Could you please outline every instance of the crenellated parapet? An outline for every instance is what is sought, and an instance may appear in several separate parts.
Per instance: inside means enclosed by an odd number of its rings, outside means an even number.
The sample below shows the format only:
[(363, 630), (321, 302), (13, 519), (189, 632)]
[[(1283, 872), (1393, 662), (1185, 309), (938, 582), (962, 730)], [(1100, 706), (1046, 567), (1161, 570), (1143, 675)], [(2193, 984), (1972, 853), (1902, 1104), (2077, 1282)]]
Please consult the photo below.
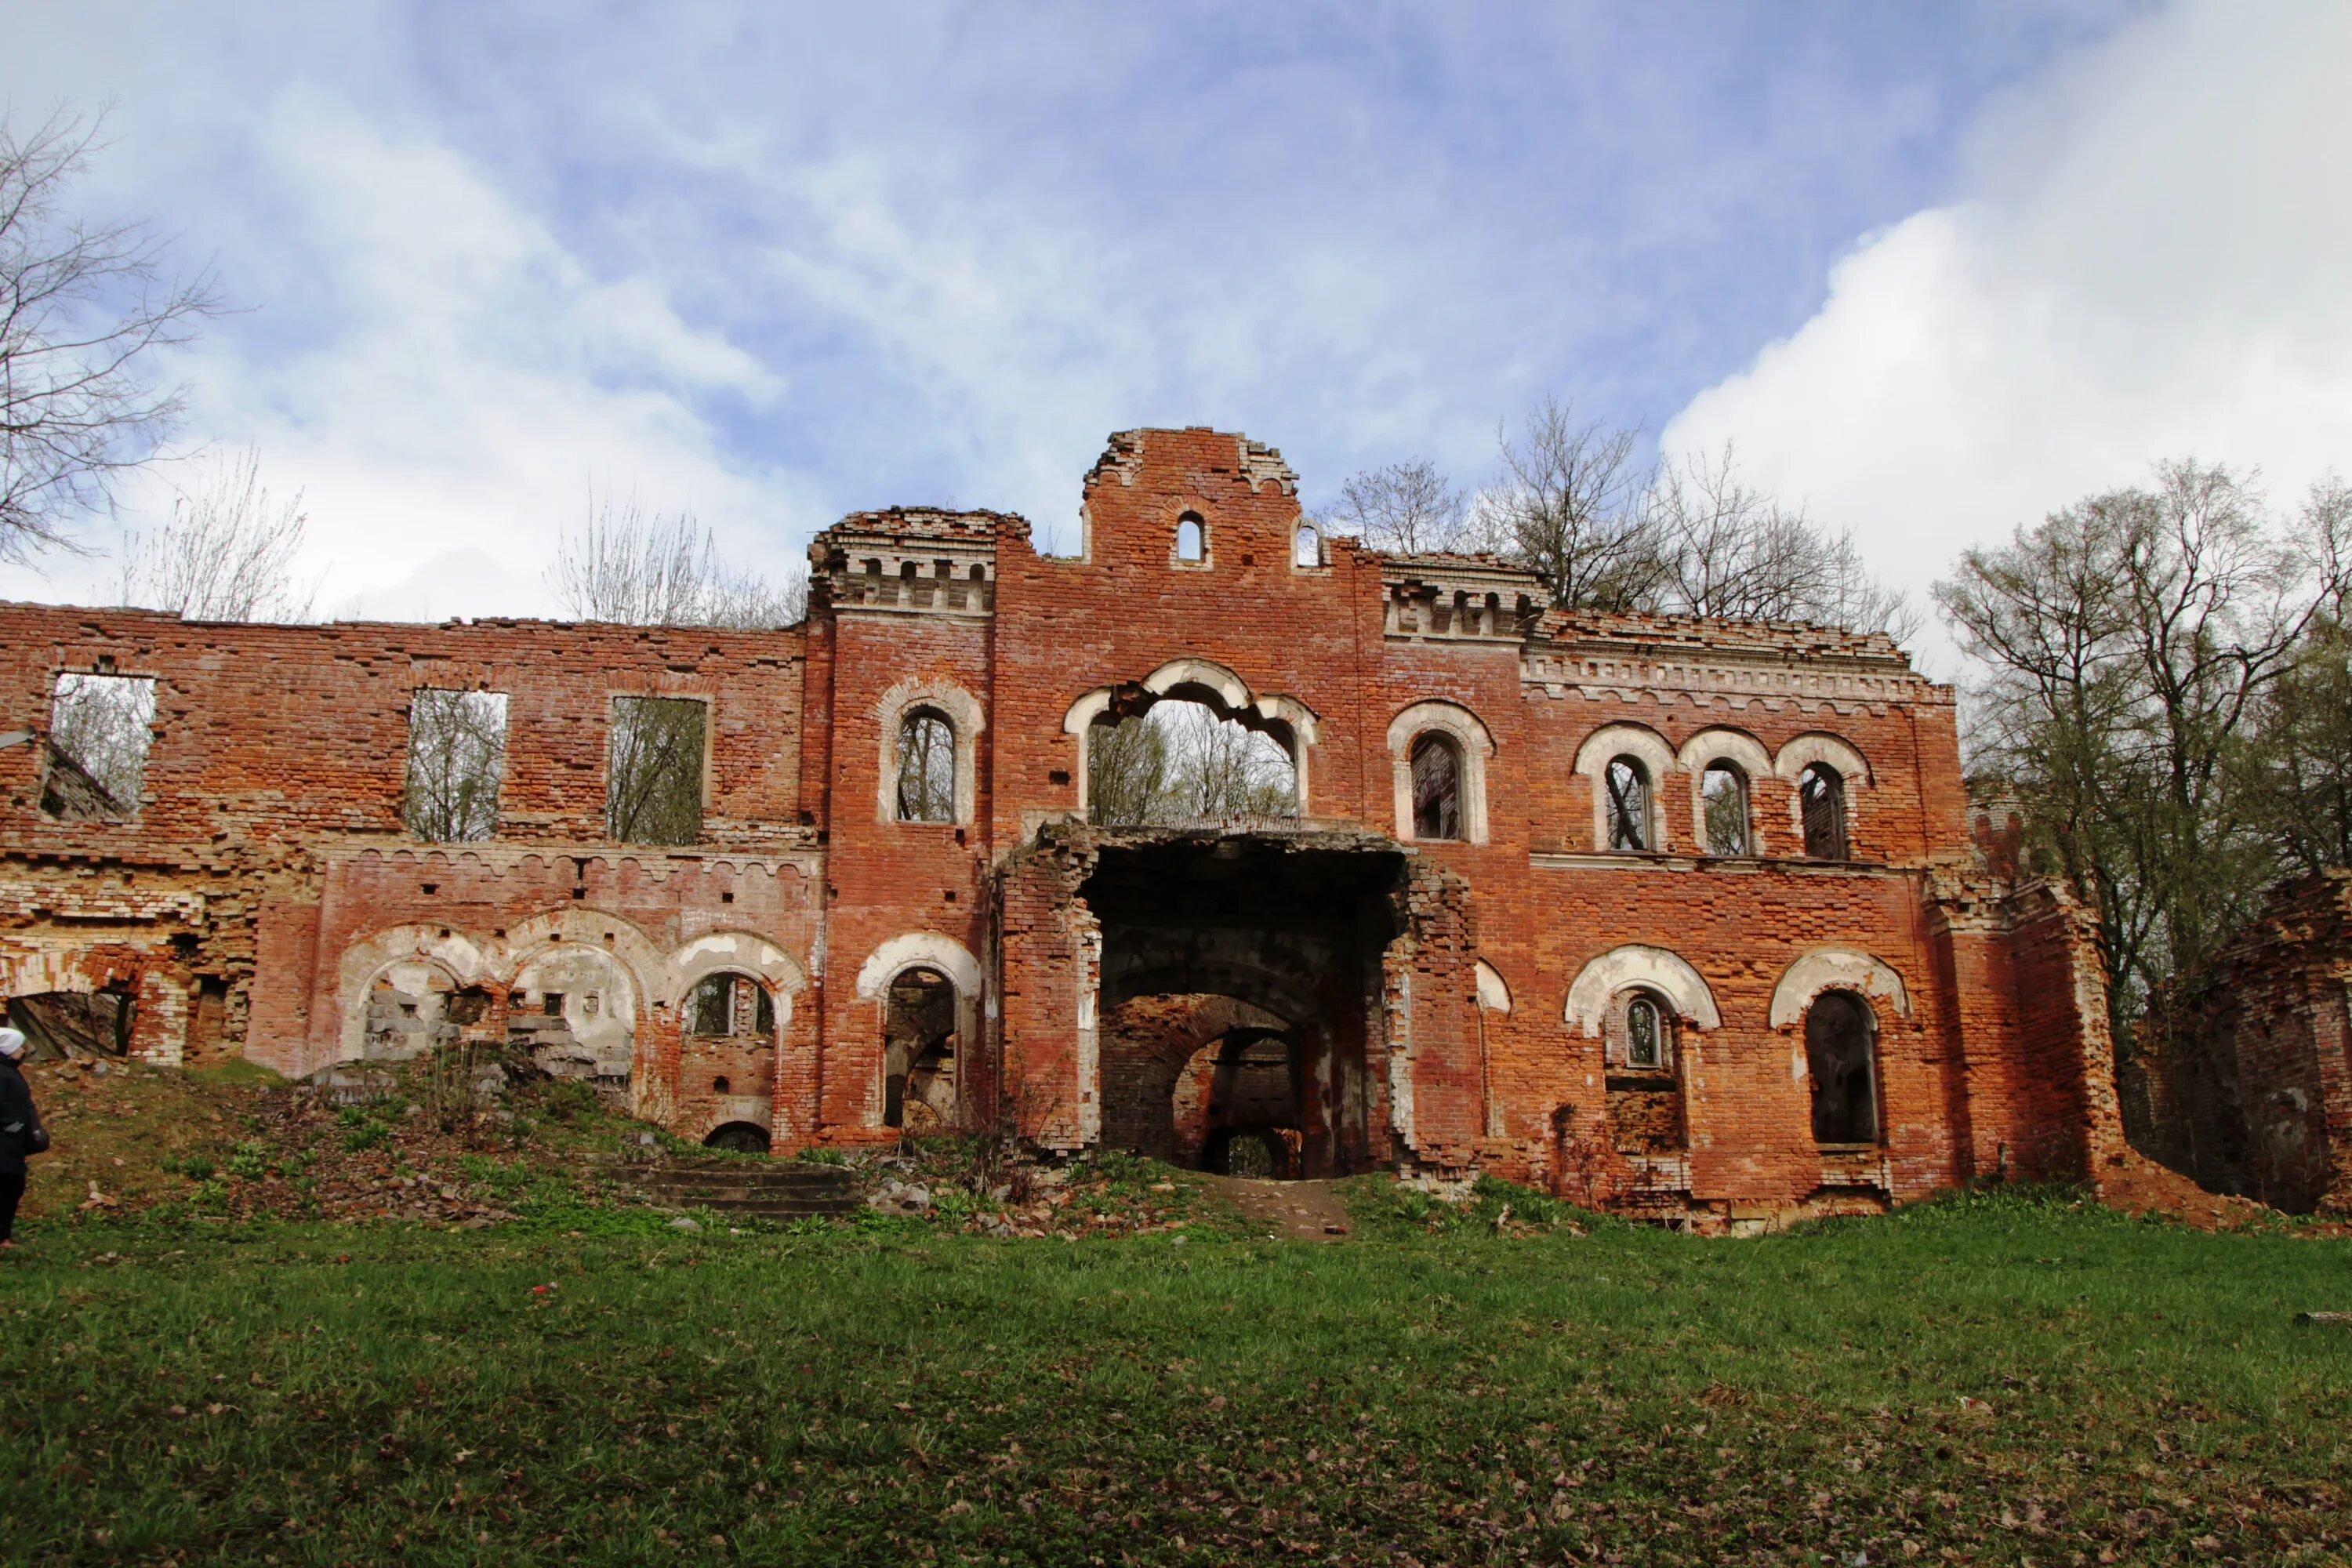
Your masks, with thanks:
[(811, 546), (812, 584), (823, 584), (834, 608), (967, 616), (991, 616), (994, 609), (997, 542), (1006, 531), (1025, 538), (1030, 525), (1017, 515), (990, 511), (951, 511), (930, 509), (898, 508), (851, 514), (816, 536)]
[(1493, 555), (1433, 552), (1384, 556), (1381, 561), (1384, 635), (1391, 639), (1520, 643), (1535, 622), (1545, 601), (1538, 575)]

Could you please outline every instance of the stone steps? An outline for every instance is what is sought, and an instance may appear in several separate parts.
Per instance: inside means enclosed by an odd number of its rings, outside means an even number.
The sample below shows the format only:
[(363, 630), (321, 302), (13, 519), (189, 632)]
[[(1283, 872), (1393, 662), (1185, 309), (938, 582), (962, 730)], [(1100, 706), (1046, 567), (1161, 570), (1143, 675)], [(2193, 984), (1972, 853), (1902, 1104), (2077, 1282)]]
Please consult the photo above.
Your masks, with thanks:
[(856, 1177), (847, 1169), (786, 1163), (672, 1161), (668, 1162), (614, 1162), (614, 1177), (640, 1192), (657, 1206), (683, 1209), (698, 1208), (762, 1218), (794, 1218), (851, 1213), (859, 1204)]

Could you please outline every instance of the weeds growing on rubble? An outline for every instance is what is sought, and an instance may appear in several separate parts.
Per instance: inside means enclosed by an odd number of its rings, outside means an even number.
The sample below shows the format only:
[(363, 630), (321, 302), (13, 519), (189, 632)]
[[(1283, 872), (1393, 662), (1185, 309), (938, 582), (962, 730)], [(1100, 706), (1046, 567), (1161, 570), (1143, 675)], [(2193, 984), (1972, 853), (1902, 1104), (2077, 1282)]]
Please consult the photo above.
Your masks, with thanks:
[(1152, 1235), (1078, 1243), (993, 1241), (879, 1215), (782, 1235), (620, 1237), (264, 1225), (51, 1228), (0, 1270), (0, 1531), (12, 1562), (353, 1562), (1230, 1563), (1296, 1556), (1347, 1563), (2342, 1562), (2352, 1550), (2352, 1356), (2341, 1331), (2294, 1324), (2297, 1308), (2352, 1305), (2343, 1241), (2199, 1233), (2028, 1191), (1980, 1194), (1759, 1241), (1703, 1241), (1632, 1226), (1410, 1226), (1329, 1246)]

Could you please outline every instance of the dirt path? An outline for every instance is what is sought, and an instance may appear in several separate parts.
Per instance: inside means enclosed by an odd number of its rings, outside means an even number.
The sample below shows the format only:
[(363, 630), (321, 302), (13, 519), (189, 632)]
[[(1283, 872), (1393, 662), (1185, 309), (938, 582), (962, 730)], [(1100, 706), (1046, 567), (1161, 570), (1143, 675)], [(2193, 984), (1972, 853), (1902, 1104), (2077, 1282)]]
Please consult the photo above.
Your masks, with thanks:
[(1328, 1181), (1285, 1181), (1212, 1176), (1204, 1178), (1211, 1191), (1224, 1195), (1235, 1203), (1252, 1227), (1278, 1237), (1337, 1241), (1352, 1229), (1344, 1206)]

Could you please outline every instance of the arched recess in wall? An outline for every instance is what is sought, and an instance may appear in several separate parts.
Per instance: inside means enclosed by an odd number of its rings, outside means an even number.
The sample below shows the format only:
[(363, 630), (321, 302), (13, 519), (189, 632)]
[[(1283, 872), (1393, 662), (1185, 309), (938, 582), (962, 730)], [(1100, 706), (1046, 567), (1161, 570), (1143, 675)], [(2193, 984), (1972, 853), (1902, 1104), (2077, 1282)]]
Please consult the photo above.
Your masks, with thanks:
[[(855, 993), (879, 1008), (884, 1038), (866, 1121), (869, 1126), (913, 1126), (903, 1119), (904, 1109), (919, 1100), (931, 1105), (951, 1122), (958, 1110), (963, 1081), (963, 1060), (981, 1045), (982, 971), (974, 956), (957, 939), (936, 931), (915, 931), (894, 937), (881, 943), (859, 968)], [(926, 1075), (915, 1052), (901, 1051), (892, 1034), (900, 1004), (896, 984), (904, 976), (936, 987), (926, 976), (938, 976), (953, 990), (952, 1026), (954, 1060)], [(920, 1092), (909, 1078), (936, 1077), (937, 1094)], [(937, 1025), (923, 1029), (942, 1058), (950, 1054), (946, 1044), (937, 1039)], [(894, 1059), (894, 1052), (910, 1059)]]
[(1679, 1016), (1698, 1029), (1720, 1028), (1720, 1012), (1706, 982), (1687, 962), (1669, 950), (1643, 944), (1624, 943), (1587, 962), (1569, 988), (1564, 1012), (1565, 1020), (1589, 1037), (1599, 1037), (1612, 999), (1629, 987), (1643, 987), (1670, 1001)]
[(1819, 947), (1807, 952), (1789, 965), (1774, 989), (1768, 1022), (1775, 1027), (1801, 1025), (1812, 1000), (1825, 990), (1851, 990), (1906, 1017), (1911, 1010), (1907, 991), (1898, 973), (1883, 961), (1860, 950), (1840, 947)]
[(1487, 764), (1497, 746), (1483, 721), (1468, 708), (1448, 700), (1426, 700), (1408, 706), (1392, 718), (1385, 737), (1391, 760), (1395, 835), (1401, 843), (1417, 839), (1412, 756), (1422, 737), (1434, 735), (1450, 742), (1458, 760), (1460, 839), (1472, 844), (1485, 844), (1489, 837)]
[[(1188, 657), (1165, 662), (1128, 690), (1155, 698), (1178, 698), (1201, 701), (1219, 716), (1270, 731), (1290, 753), (1296, 778), (1297, 814), (1302, 818), (1311, 814), (1310, 754), (1319, 737), (1318, 717), (1300, 700), (1283, 694), (1258, 695), (1232, 669), (1213, 660)], [(1122, 688), (1103, 685), (1076, 697), (1066, 712), (1064, 731), (1076, 741), (1078, 811), (1083, 816), (1088, 809), (1087, 743), (1090, 729), (1121, 699)]]
[(1654, 848), (1663, 851), (1671, 847), (1663, 812), (1654, 804), (1663, 796), (1668, 775), (1677, 771), (1676, 752), (1658, 731), (1644, 725), (1620, 722), (1602, 726), (1586, 738), (1577, 752), (1573, 770), (1589, 780), (1592, 797), (1592, 846), (1597, 851), (1610, 847), (1609, 804), (1605, 775), (1612, 761), (1628, 756), (1646, 770)]
[(1676, 752), (1676, 764), (1689, 778), (1695, 848), (1701, 853), (1719, 853), (1707, 840), (1708, 803), (1706, 793), (1708, 771), (1718, 766), (1736, 770), (1740, 786), (1739, 800), (1745, 817), (1748, 856), (1764, 856), (1775, 836), (1766, 833), (1751, 791), (1756, 781), (1774, 776), (1775, 765), (1771, 754), (1757, 738), (1744, 731), (1725, 727), (1711, 727), (1691, 736)]
[(373, 1055), (402, 1058), (427, 1047), (447, 1019), (448, 998), (461, 992), (503, 983), (499, 952), (486, 948), (466, 933), (434, 925), (410, 924), (388, 929), (349, 945), (338, 961), (338, 1060), (359, 1060)]
[(789, 1024), (791, 998), (806, 985), (805, 971), (791, 954), (756, 933), (737, 931), (709, 932), (677, 948), (665, 962), (657, 1001), (678, 1006), (708, 975), (721, 972), (747, 973), (762, 982), (773, 998), (779, 1033)]
[(877, 796), (877, 821), (900, 822), (898, 792), (901, 772), (900, 746), (908, 717), (926, 710), (945, 720), (953, 732), (954, 781), (952, 814), (946, 826), (971, 826), (975, 822), (978, 740), (984, 728), (984, 709), (972, 694), (952, 682), (940, 679), (908, 679), (891, 687), (878, 700), (875, 711), (880, 750)]
[(1510, 1015), (1513, 1005), (1511, 991), (1500, 972), (1485, 959), (1476, 960), (1475, 969), (1477, 1001), (1482, 1008), (1503, 1015)]

